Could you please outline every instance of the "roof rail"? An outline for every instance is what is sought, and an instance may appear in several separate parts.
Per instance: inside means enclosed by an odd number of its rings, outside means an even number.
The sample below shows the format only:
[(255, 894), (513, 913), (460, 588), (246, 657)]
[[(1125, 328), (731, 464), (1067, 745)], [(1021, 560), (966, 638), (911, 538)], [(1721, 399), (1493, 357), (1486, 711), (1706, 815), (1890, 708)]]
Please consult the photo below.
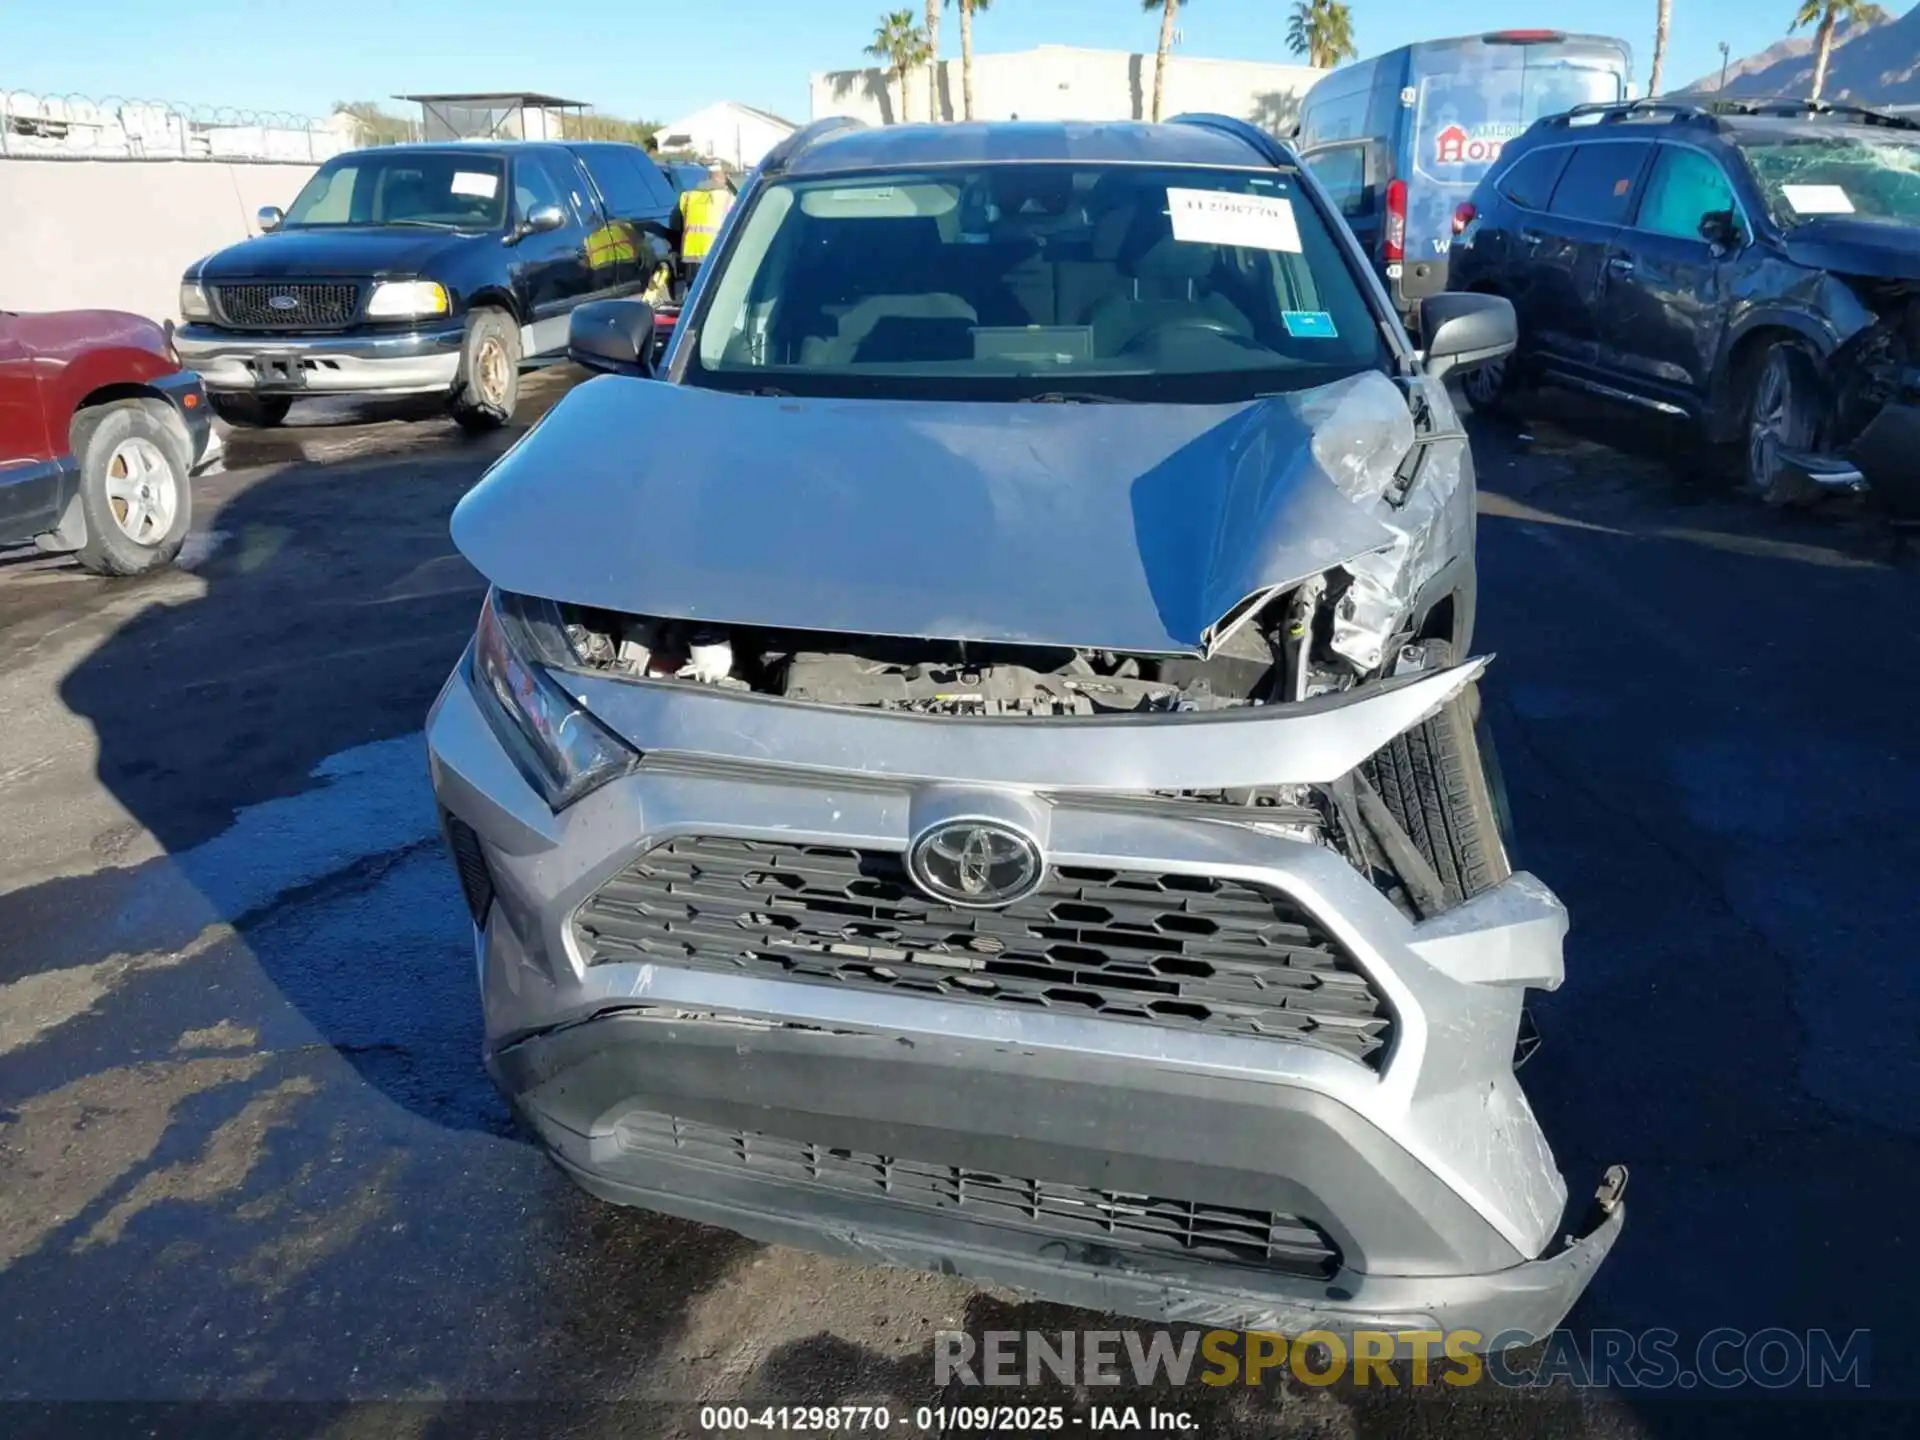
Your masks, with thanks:
[(1857, 105), (1788, 97), (1774, 99), (1722, 102), (1731, 114), (1783, 118), (1806, 116), (1832, 116), (1857, 123), (1900, 129), (1920, 129), (1920, 123), (1908, 117)]
[(1641, 117), (1654, 118), (1665, 115), (1671, 124), (1713, 119), (1713, 110), (1688, 102), (1653, 99), (1640, 99), (1631, 101), (1607, 102), (1590, 102), (1577, 105), (1562, 113), (1547, 117), (1540, 123), (1553, 126), (1567, 126), (1577, 117), (1593, 116), (1601, 123), (1616, 123)]
[(772, 174), (783, 170), (798, 155), (818, 140), (829, 134), (846, 129), (867, 129), (865, 122), (853, 117), (835, 116), (814, 121), (801, 128), (777, 144), (763, 159), (758, 169), (764, 174)]
[(1244, 119), (1210, 112), (1185, 112), (1169, 119), (1166, 123), (1187, 125), (1210, 129), (1246, 143), (1271, 164), (1295, 167), (1299, 163), (1291, 148), (1270, 133)]

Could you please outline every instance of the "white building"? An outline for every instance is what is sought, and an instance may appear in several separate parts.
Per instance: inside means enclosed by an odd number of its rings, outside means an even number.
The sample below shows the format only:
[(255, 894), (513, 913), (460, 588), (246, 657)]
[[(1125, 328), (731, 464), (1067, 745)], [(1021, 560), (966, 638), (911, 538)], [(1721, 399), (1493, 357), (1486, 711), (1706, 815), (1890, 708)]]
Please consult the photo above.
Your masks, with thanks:
[(773, 114), (731, 101), (722, 101), (705, 107), (661, 128), (656, 137), (663, 152), (690, 152), (710, 160), (718, 159), (742, 171), (754, 167), (766, 153), (798, 128), (794, 123)]
[[(1151, 117), (1155, 54), (1048, 45), (1020, 52), (973, 56), (974, 117), (981, 120), (1137, 120)], [(1189, 111), (1223, 113), (1245, 118), (1283, 137), (1291, 134), (1303, 96), (1324, 72), (1311, 66), (1191, 57), (1169, 55), (1162, 117)], [(811, 117), (848, 115), (875, 125), (899, 120), (900, 91), (890, 70), (870, 69), (815, 73), (811, 78)], [(964, 117), (961, 59), (954, 55), (940, 62), (937, 79), (938, 119), (949, 121)], [(927, 121), (929, 71), (923, 67), (907, 76), (905, 119)]]

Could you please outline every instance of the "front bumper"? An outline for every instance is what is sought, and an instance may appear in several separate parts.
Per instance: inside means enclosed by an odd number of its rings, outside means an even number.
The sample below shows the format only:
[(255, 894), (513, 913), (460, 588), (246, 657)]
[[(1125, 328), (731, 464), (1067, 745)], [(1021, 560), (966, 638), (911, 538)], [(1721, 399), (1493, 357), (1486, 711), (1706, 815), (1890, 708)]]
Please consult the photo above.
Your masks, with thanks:
[(201, 324), (182, 326), (174, 332), (174, 343), (184, 362), (199, 372), (210, 392), (311, 395), (427, 393), (450, 389), (456, 379), (464, 330), (460, 322), (404, 333), (362, 332), (299, 336), (280, 336), (232, 331)]
[[(1415, 925), (1329, 849), (1175, 807), (1134, 810), (1094, 796), (1026, 790), (1039, 760), (1072, 771), (1056, 740), (1075, 726), (1005, 728), (1003, 743), (955, 757), (966, 781), (922, 779), (888, 717), (834, 714), (843, 774), (821, 770), (827, 739), (798, 727), (785, 754), (763, 733), (707, 714), (724, 696), (678, 687), (627, 687), (635, 709), (598, 712), (649, 756), (642, 768), (554, 815), (526, 785), (483, 714), (461, 667), (443, 692), (427, 725), (435, 792), (478, 868), (476, 950), (490, 1069), (558, 1163), (593, 1193), (780, 1241), (1015, 1285), (1053, 1298), (1160, 1319), (1287, 1331), (1462, 1328), (1513, 1339), (1542, 1335), (1562, 1319), (1619, 1233), (1619, 1206), (1577, 1237), (1563, 1234), (1566, 1189), (1511, 1067), (1524, 989), (1559, 984), (1565, 912), (1542, 885), (1523, 874), (1445, 915)], [(1379, 1067), (1308, 1045), (1059, 1011), (637, 962), (589, 964), (572, 920), (583, 904), (643, 852), (684, 835), (903, 851), (928, 818), (962, 803), (1041, 810), (1050, 863), (1233, 878), (1287, 894), (1338, 936), (1393, 1009), (1392, 1047)], [(1152, 1196), (1308, 1221), (1330, 1242), (1331, 1268), (1311, 1274), (1110, 1245), (1053, 1227), (1039, 1199), (1027, 1220), (968, 1207), (965, 1190), (986, 1180), (1121, 1205)], [(1188, 765), (1194, 748), (1237, 766), (1262, 749), (1340, 765), (1322, 713), (1261, 722), (1266, 743), (1156, 749), (1154, 727), (1129, 727), (1121, 737), (1144, 767)], [(827, 1183), (827, 1168), (900, 1165), (945, 1177), (947, 1203), (908, 1205), (886, 1185)], [(1391, 695), (1348, 708), (1346, 728), (1374, 748), (1368, 714)], [(797, 1168), (748, 1162), (782, 1146), (814, 1157)], [(763, 727), (791, 717), (787, 707), (743, 705)]]
[(225, 446), (224, 438), (213, 424), (213, 416), (203, 381), (196, 372), (185, 370), (153, 382), (172, 404), (185, 426), (189, 443), (189, 472), (197, 474), (214, 469), (224, 456)]

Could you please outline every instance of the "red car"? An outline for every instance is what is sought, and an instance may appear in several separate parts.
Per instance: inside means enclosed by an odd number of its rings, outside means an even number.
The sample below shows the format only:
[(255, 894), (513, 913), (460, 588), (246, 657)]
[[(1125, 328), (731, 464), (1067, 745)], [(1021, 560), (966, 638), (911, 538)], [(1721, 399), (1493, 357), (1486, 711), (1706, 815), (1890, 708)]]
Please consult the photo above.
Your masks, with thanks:
[(199, 377), (181, 367), (168, 330), (139, 316), (113, 311), (74, 311), (30, 314), (0, 311), (0, 546), (34, 543), (47, 552), (74, 552), (82, 566), (101, 574), (138, 574), (173, 561), (192, 521), (189, 476), (215, 460), (221, 446)]

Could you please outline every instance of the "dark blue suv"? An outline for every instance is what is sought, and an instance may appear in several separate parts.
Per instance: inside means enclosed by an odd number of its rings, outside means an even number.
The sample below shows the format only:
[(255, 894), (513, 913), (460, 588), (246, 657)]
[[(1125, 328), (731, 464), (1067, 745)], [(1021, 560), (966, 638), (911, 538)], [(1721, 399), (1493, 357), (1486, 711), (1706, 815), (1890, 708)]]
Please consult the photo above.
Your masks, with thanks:
[(1510, 145), (1455, 217), (1449, 288), (1506, 296), (1518, 312), (1521, 344), (1509, 364), (1462, 375), (1469, 399), (1488, 406), (1521, 377), (1571, 386), (1635, 406), (1696, 421), (1713, 442), (1739, 444), (1747, 482), (1776, 504), (1869, 485), (1903, 511), (1914, 496), (1920, 414), (1920, 124), (1856, 108), (1805, 102), (1693, 106), (1640, 102), (1586, 107), (1540, 121)]
[(505, 423), (514, 411), (522, 367), (562, 352), (572, 309), (584, 302), (638, 295), (671, 256), (677, 191), (657, 164), (637, 146), (610, 142), (507, 142), (378, 147), (345, 153), (322, 164), (284, 213), (269, 207), (258, 216), (262, 234), (197, 261), (183, 277), (176, 344), (183, 358), (201, 373), (215, 410), (231, 424), (277, 425), (297, 398), (321, 395), (442, 395), (463, 427), (482, 431)]

